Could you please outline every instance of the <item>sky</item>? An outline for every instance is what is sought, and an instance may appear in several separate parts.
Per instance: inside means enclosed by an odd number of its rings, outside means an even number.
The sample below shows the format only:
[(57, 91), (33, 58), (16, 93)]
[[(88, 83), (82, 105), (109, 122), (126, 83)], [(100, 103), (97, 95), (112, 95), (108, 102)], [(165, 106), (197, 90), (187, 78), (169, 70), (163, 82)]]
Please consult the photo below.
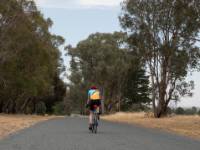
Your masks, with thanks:
[(120, 0), (35, 0), (39, 8), (46, 18), (49, 17), (53, 20), (54, 24), (53, 28), (51, 30), (53, 33), (61, 35), (66, 39), (66, 43), (74, 46), (81, 40), (87, 39), (85, 38), (92, 33), (99, 32), (110, 32), (117, 31), (121, 30), (119, 24), (118, 17), (120, 13)]
[[(107, 32), (111, 33), (115, 31), (120, 31), (122, 30), (119, 23), (118, 17), (120, 14), (121, 9), (120, 4), (122, 0), (35, 0), (38, 7), (43, 14), (45, 18), (51, 18), (54, 23), (53, 27), (51, 28), (51, 32), (55, 34), (60, 35), (64, 37), (66, 41), (65, 45), (70, 44), (75, 47), (78, 42), (87, 38), (90, 34), (98, 32)], [(200, 108), (200, 73), (195, 73), (189, 76), (188, 75), (188, 80), (195, 80), (195, 85), (194, 96), (191, 98), (185, 97), (179, 102), (177, 106), (188, 107), (196, 106)], [(64, 62), (68, 70), (69, 68), (69, 58), (65, 57)], [(62, 53), (64, 48), (61, 48)]]

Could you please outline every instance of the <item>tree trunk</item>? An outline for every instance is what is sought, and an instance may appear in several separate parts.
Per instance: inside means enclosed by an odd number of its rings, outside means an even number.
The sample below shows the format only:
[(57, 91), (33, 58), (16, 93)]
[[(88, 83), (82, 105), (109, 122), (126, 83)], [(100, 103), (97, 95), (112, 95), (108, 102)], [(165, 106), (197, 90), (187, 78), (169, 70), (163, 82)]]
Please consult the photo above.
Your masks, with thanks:
[(157, 113), (156, 118), (160, 118), (166, 116), (167, 114), (167, 105), (163, 105), (157, 108)]
[(3, 109), (3, 102), (1, 100), (0, 105), (0, 113), (2, 113)]
[(153, 94), (152, 98), (153, 108), (154, 113), (154, 117), (157, 118), (157, 114), (156, 101), (156, 95), (154, 91), (153, 92), (152, 96)]
[(101, 91), (101, 105), (102, 113), (106, 112), (105, 111), (105, 97), (104, 88), (102, 86)]
[(9, 109), (10, 101), (12, 100), (8, 99), (5, 104), (3, 104), (2, 112), (3, 111), (5, 113), (9, 113)]
[(165, 100), (166, 96), (167, 85), (166, 81), (167, 67), (167, 65), (165, 58), (162, 63), (161, 81), (158, 83), (156, 84), (159, 84), (160, 89), (158, 95), (159, 93), (159, 100), (156, 112), (156, 118), (160, 118), (160, 117), (168, 115), (167, 114), (167, 109), (168, 103), (166, 99)]
[(27, 98), (23, 104), (19, 111), (21, 113), (25, 113), (25, 110), (31, 99), (32, 98)]

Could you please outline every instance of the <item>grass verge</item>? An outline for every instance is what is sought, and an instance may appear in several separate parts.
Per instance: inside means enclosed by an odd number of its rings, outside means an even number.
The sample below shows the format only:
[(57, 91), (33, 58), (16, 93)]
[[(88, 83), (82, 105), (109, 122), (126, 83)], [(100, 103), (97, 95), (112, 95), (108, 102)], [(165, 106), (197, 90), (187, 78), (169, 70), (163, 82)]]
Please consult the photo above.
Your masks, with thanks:
[(135, 124), (143, 126), (143, 127), (160, 129), (166, 131), (182, 135), (192, 137), (190, 138), (200, 139), (200, 116), (178, 116), (180, 115), (175, 116), (158, 119), (152, 117), (148, 117), (144, 114), (146, 113), (124, 113), (120, 112), (115, 114), (104, 116), (102, 117), (104, 120), (116, 122), (121, 122), (131, 124)]
[(0, 139), (1, 139), (9, 135), (10, 134), (25, 128), (27, 128), (39, 122), (44, 121), (55, 118), (55, 116), (44, 116), (28, 115), (10, 115), (0, 114)]

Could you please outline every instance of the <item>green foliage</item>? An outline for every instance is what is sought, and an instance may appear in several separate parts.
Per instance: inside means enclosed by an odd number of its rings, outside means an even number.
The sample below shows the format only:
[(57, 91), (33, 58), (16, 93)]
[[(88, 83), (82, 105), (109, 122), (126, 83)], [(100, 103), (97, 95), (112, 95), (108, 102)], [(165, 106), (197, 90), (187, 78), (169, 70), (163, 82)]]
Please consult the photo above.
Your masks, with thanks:
[(194, 106), (193, 105), (192, 110), (194, 113), (195, 114), (198, 112), (197, 107)]
[(45, 103), (43, 102), (38, 102), (36, 105), (35, 113), (39, 115), (44, 115), (46, 112), (46, 108), (47, 110)]
[(71, 82), (70, 87), (69, 85), (72, 104), (73, 106), (81, 111), (81, 113), (84, 113), (85, 105), (87, 98), (87, 92), (88, 88), (92, 85), (96, 85), (104, 92), (105, 102), (106, 106), (110, 104), (116, 106), (119, 101), (127, 97), (132, 103), (137, 102), (144, 102), (148, 101), (148, 79), (145, 75), (144, 71), (141, 67), (139, 61), (131, 55), (126, 47), (126, 43), (127, 35), (121, 32), (116, 32), (112, 34), (104, 33), (98, 33), (90, 35), (87, 39), (82, 41), (78, 43), (77, 47), (67, 47), (68, 55), (71, 56), (71, 74), (69, 78)]
[(122, 105), (121, 111), (122, 109), (122, 111), (126, 111), (130, 112), (131, 111), (135, 112), (146, 111), (144, 112), (150, 111), (150, 108), (144, 104), (138, 103), (133, 103), (130, 105), (129, 105), (125, 103), (123, 104)]
[(60, 53), (58, 47), (65, 42), (63, 38), (59, 36), (53, 35), (49, 32), (49, 29), (52, 25), (52, 21), (49, 19), (44, 19), (43, 15), (37, 9), (35, 3), (31, 0), (1, 0), (0, 7), (0, 73), (0, 112), (15, 113), (25, 113), (27, 108), (29, 113), (31, 110), (33, 114), (35, 104), (40, 101), (47, 102), (47, 97), (51, 97), (60, 93), (55, 93), (54, 87), (58, 83), (54, 83), (55, 79), (54, 78), (61, 72), (63, 67), (60, 60)]
[(63, 102), (58, 102), (60, 103), (56, 103), (53, 107), (53, 114), (58, 115), (65, 115), (65, 107)]
[(125, 0), (122, 5), (122, 14), (120, 17), (120, 22), (122, 26), (129, 34), (128, 42), (129, 42), (130, 49), (135, 56), (140, 57), (140, 60), (144, 62), (144, 65), (148, 70), (151, 82), (152, 96), (152, 101), (156, 118), (166, 114), (168, 105), (171, 100), (176, 100), (185, 95), (192, 96), (191, 90), (195, 87), (193, 82), (186, 83), (185, 78), (188, 72), (199, 67), (200, 52), (199, 45), (196, 44), (199, 40), (200, 21), (199, 20), (200, 12), (198, 8), (200, 8), (199, 0), (189, 1), (191, 0), (169, 0), (165, 1), (145, 0)]
[(174, 113), (174, 110), (172, 108), (168, 107), (167, 108), (167, 114), (169, 115)]
[(195, 107), (191, 107), (193, 108), (189, 108), (185, 110), (185, 114), (188, 115), (193, 115), (197, 114), (197, 108)]
[(200, 117), (200, 109), (197, 113)]
[(181, 107), (178, 107), (175, 111), (176, 114), (181, 115), (185, 114), (185, 110)]
[(176, 114), (181, 115), (194, 115), (198, 114), (198, 111), (196, 107), (195, 107), (184, 109), (182, 107), (178, 107), (175, 111)]
[(133, 104), (137, 103), (141, 103), (141, 102), (145, 103), (149, 103), (150, 102), (149, 93), (149, 83), (148, 76), (145, 76), (145, 71), (141, 69), (133, 69), (132, 66), (133, 66), (132, 64), (128, 70), (128, 71), (126, 79), (124, 88), (122, 89), (124, 93), (124, 97), (127, 99), (124, 102), (125, 105), (130, 106)]

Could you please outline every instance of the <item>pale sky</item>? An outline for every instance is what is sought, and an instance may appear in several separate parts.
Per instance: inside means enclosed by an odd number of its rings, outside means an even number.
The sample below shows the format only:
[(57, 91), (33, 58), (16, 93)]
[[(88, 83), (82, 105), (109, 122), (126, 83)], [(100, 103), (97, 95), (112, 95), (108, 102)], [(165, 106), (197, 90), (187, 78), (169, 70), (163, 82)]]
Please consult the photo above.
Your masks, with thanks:
[[(35, 0), (37, 5), (46, 18), (48, 17), (52, 19), (54, 23), (53, 28), (52, 26), (51, 32), (62, 36), (66, 39), (66, 44), (71, 44), (74, 46), (80, 41), (86, 39), (91, 33), (100, 32), (111, 32), (118, 31), (122, 30), (119, 24), (118, 17), (120, 14), (120, 2), (123, 0)], [(200, 73), (195, 73), (187, 78), (195, 81), (195, 85), (194, 96), (191, 98), (185, 97), (182, 101), (178, 103), (178, 106), (189, 107), (195, 106), (200, 107)], [(65, 63), (69, 69), (68, 58), (65, 58)]]
[(119, 5), (121, 1), (122, 0), (35, 0), (39, 7), (40, 6), (44, 8), (59, 8), (72, 9), (77, 8), (81, 9), (96, 8), (114, 7), (119, 6)]

